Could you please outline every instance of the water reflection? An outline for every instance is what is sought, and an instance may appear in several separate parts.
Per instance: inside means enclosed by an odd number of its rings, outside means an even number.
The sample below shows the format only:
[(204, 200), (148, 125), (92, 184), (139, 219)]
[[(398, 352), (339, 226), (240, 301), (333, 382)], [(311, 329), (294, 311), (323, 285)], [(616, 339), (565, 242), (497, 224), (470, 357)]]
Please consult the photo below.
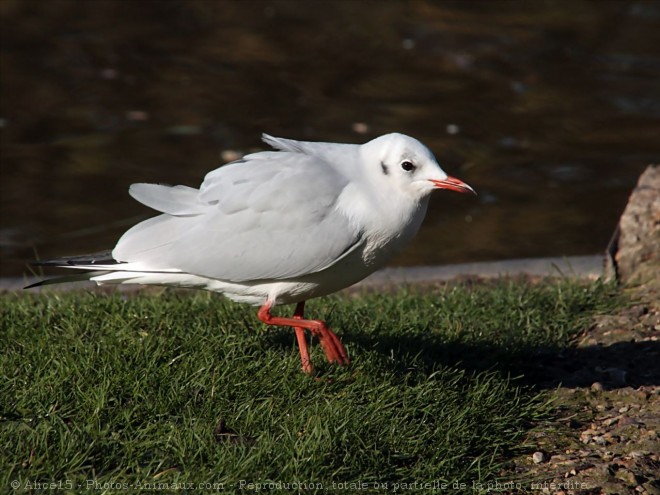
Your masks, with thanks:
[(360, 142), (393, 130), (413, 135), (432, 147), (445, 169), (472, 184), (481, 194), (478, 198), (436, 193), (427, 221), (416, 242), (395, 264), (442, 263), (529, 256), (586, 254), (603, 250), (640, 170), (660, 156), (660, 4), (653, 2), (604, 2), (595, 7), (591, 2), (329, 2), (319, 3), (281, 2), (167, 1), (163, 2), (6, 0), (0, 4), (2, 19), (0, 121), (2, 180), (0, 186), (2, 276), (22, 274), (26, 259), (110, 248), (126, 227), (152, 213), (126, 195), (129, 183), (143, 181), (197, 186), (206, 172), (234, 155), (260, 146), (260, 132), (300, 139)]

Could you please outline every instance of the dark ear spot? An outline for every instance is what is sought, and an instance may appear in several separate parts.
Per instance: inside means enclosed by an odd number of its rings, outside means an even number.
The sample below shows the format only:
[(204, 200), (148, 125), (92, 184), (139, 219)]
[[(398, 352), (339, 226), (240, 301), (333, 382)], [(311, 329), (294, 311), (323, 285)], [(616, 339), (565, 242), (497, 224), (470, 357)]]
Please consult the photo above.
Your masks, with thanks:
[(388, 175), (389, 171), (387, 165), (383, 162), (381, 162), (381, 168), (384, 175)]

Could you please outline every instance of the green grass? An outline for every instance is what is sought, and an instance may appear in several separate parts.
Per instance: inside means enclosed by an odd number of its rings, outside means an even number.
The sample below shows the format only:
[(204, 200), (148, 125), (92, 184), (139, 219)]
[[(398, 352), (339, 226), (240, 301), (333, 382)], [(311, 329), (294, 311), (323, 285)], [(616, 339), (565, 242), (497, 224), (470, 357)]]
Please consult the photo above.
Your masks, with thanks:
[[(403, 483), (485, 483), (495, 480), (505, 458), (520, 448), (525, 432), (548, 415), (547, 394), (540, 394), (519, 376), (536, 353), (566, 346), (594, 313), (615, 305), (618, 298), (612, 286), (565, 281), (535, 285), (503, 281), (485, 286), (451, 286), (425, 291), (406, 290), (393, 294), (339, 295), (309, 302), (307, 315), (327, 320), (344, 342), (354, 363), (346, 369), (326, 365), (319, 345), (313, 345), (312, 357), (317, 369), (316, 379), (302, 375), (292, 330), (266, 327), (256, 319), (254, 308), (235, 304), (213, 294), (166, 291), (133, 294), (69, 292), (38, 295), (5, 293), (0, 299), (2, 352), (0, 356), (0, 493), (15, 479), (26, 492), (38, 481), (54, 482), (65, 491), (77, 492), (91, 484), (125, 483), (137, 488), (172, 488), (172, 483), (215, 483), (230, 492), (241, 488), (240, 483), (319, 483), (338, 492), (349, 483), (378, 483), (403, 490)], [(235, 435), (213, 433), (221, 419)], [(276, 311), (291, 312), (291, 306)]]

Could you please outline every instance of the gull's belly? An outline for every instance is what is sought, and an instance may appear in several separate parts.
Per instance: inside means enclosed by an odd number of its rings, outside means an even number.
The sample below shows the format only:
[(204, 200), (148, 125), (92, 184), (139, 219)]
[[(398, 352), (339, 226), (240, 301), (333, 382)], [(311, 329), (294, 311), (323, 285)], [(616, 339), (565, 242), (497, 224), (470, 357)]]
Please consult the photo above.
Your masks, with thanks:
[(362, 280), (383, 266), (405, 246), (416, 231), (415, 231), (389, 239), (385, 243), (382, 238), (378, 241), (367, 241), (363, 247), (354, 251), (347, 256), (325, 270), (293, 279), (274, 281), (259, 281), (237, 284), (228, 284), (224, 282), (219, 282), (216, 289), (208, 286), (209, 290), (217, 290), (233, 300), (255, 304), (263, 304), (266, 298), (278, 304), (290, 304), (330, 294), (348, 287)]
[(368, 265), (358, 256), (348, 256), (334, 265), (322, 271), (293, 279), (270, 281), (257, 281), (237, 283), (232, 283), (216, 280), (209, 280), (205, 288), (209, 290), (220, 292), (233, 300), (261, 306), (267, 300), (272, 300), (276, 304), (291, 304), (333, 293), (355, 284), (375, 271), (380, 266)]

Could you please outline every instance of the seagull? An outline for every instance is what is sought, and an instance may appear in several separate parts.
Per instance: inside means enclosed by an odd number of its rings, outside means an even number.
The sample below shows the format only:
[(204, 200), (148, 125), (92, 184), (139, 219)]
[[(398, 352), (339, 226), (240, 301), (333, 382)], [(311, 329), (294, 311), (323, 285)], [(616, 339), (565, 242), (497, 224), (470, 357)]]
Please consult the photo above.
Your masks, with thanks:
[[(437, 189), (475, 193), (470, 186), (444, 172), (429, 149), (418, 140), (400, 133), (390, 133), (361, 145), (297, 141), (263, 134), (262, 139), (275, 150), (252, 153), (208, 173), (199, 188), (177, 185), (137, 183), (130, 186), (129, 193), (135, 200), (161, 213), (130, 228), (110, 252), (43, 261), (38, 264), (85, 270), (81, 275), (44, 280), (28, 287), (75, 280), (90, 280), (100, 284), (139, 284), (201, 289), (220, 293), (232, 300), (258, 306), (258, 318), (268, 325), (293, 327), (299, 348), (302, 371), (313, 373), (305, 331), (318, 338), (328, 361), (342, 366), (350, 364), (348, 354), (337, 335), (321, 320), (305, 319), (304, 310), (306, 300), (333, 293), (356, 283), (382, 267), (415, 236), (425, 216), (431, 192)], [(291, 318), (271, 314), (274, 305), (297, 304)]]

